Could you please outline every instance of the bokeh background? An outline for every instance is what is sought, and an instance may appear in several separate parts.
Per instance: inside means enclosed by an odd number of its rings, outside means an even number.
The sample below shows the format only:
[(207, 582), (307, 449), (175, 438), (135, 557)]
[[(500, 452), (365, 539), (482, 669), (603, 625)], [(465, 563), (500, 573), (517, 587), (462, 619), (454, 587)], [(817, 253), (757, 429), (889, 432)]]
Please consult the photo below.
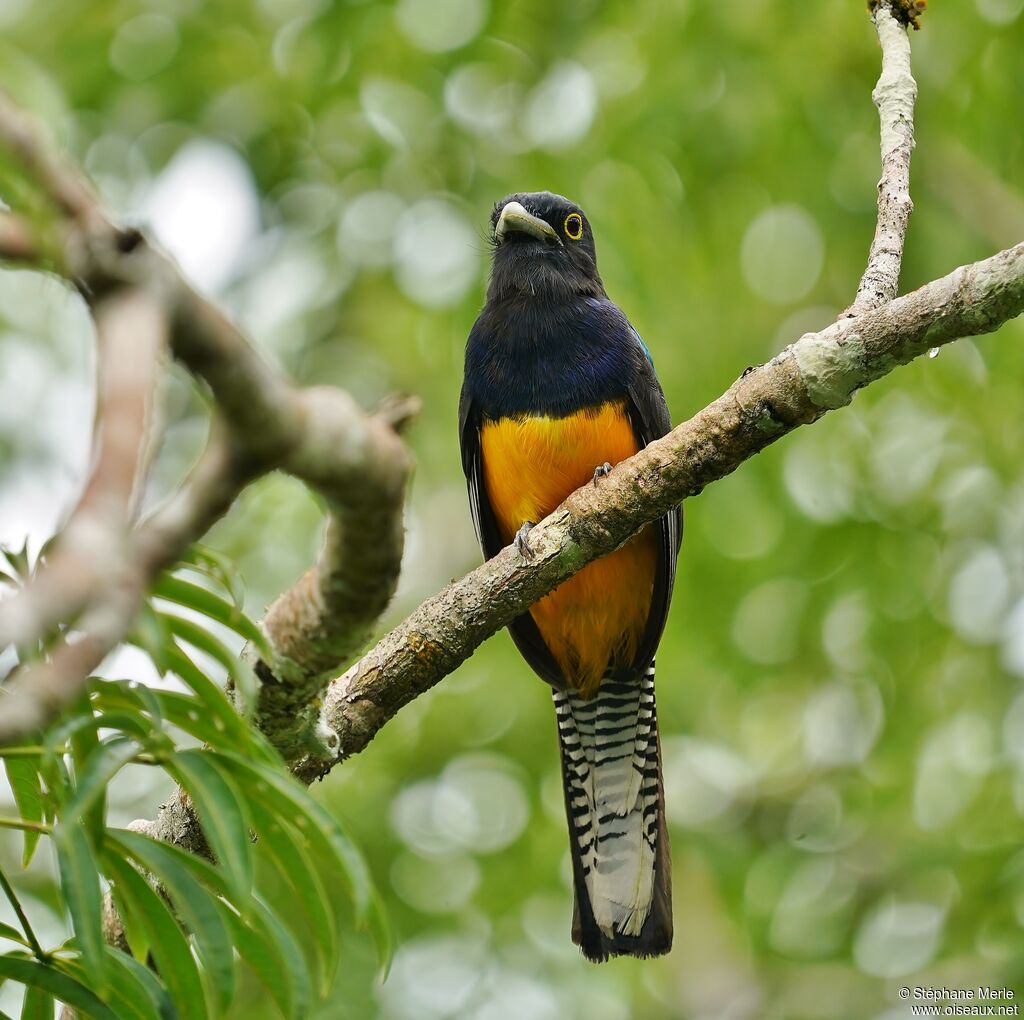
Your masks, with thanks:
[[(365, 850), (400, 939), (391, 977), (380, 985), (369, 945), (350, 939), (329, 1017), (439, 1020), (904, 1018), (900, 985), (1024, 987), (1024, 322), (900, 370), (815, 426), (786, 439), (689, 503), (678, 590), (659, 662), (659, 706), (674, 857), (676, 947), (666, 960), (587, 966), (569, 942), (570, 870), (548, 693), (499, 635), (317, 789)], [(873, 88), (880, 56), (862, 1), (746, 0), (742, 3), (440, 0), (335, 3), (324, 0), (1, 0), (0, 84), (40, 114), (124, 217), (143, 224), (299, 382), (343, 385), (368, 406), (392, 390), (421, 394), (425, 409), (408, 437), (418, 465), (408, 507), (408, 555), (391, 622), (478, 561), (459, 466), (455, 421), (464, 339), (483, 298), (490, 205), (509, 190), (551, 189), (578, 199), (593, 221), (605, 283), (650, 345), (677, 422), (712, 400), (743, 370), (832, 318), (852, 300), (871, 236), (878, 160)], [(1024, 1), (936, 0), (912, 41), (920, 98), (905, 289), (1024, 239)], [(57, 283), (26, 273), (0, 273), (0, 541), (40, 545), (67, 511), (85, 472), (93, 397), (91, 336), (84, 308)], [(298, 484), (270, 477), (248, 491), (208, 539), (239, 561), (255, 615), (312, 560), (321, 512)], [(172, 375), (163, 394), (167, 429), (150, 498), (171, 488), (203, 441), (204, 405), (180, 375)], [(42, 855), (24, 884), (43, 933), (62, 938)], [(139, 778), (119, 783), (116, 817), (151, 816), (162, 795)], [(122, 652), (106, 673), (147, 679), (145, 660)], [(237, 1016), (271, 1016), (255, 985)]]

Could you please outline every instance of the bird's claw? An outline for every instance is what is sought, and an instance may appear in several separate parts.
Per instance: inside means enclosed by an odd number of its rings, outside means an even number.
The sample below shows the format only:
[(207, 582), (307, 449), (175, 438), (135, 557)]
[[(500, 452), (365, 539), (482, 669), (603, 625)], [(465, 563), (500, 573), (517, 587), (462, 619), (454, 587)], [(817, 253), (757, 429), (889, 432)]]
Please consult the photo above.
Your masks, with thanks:
[(608, 462), (604, 462), (603, 464), (596, 467), (593, 476), (593, 483), (595, 488), (599, 479), (610, 474), (613, 466)]
[(532, 561), (536, 555), (529, 545), (528, 538), (530, 532), (534, 526), (534, 522), (527, 521), (522, 524), (515, 537), (514, 542), (516, 548), (525, 561)]

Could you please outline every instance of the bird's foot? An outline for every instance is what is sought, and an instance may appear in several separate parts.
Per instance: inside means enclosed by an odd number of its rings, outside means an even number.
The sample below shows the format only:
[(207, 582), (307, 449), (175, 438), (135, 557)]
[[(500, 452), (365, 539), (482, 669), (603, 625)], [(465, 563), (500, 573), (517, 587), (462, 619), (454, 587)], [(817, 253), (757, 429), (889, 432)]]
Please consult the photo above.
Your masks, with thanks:
[(535, 558), (535, 554), (529, 545), (528, 538), (530, 532), (536, 524), (534, 522), (526, 521), (522, 525), (516, 535), (514, 541), (517, 550), (524, 560), (531, 561)]
[(596, 467), (593, 476), (593, 483), (595, 488), (599, 479), (610, 474), (613, 466), (607, 461)]

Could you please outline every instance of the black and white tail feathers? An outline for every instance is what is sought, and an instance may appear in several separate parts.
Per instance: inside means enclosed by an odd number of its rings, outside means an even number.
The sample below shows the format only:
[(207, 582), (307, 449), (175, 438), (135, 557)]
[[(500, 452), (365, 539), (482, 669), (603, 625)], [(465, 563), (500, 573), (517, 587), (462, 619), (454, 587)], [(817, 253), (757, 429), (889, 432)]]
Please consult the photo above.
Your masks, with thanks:
[(654, 691), (654, 662), (636, 679), (603, 678), (597, 694), (588, 701), (571, 692), (554, 691), (575, 885), (573, 938), (587, 958), (600, 962), (613, 955), (654, 956), (668, 952), (672, 942), (670, 852), (666, 828)]

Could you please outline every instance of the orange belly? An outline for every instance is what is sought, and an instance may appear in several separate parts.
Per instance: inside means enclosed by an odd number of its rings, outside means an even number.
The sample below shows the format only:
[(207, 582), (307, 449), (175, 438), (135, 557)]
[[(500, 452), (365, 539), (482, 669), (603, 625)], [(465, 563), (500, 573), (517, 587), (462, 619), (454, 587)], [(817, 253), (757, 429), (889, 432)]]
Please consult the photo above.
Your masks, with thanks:
[[(557, 507), (572, 491), (592, 479), (596, 467), (606, 461), (614, 464), (634, 454), (638, 448), (622, 402), (563, 418), (538, 417), (508, 418), (485, 422), (481, 434), (485, 487), (504, 542), (511, 542), (523, 521), (538, 522)], [(626, 666), (634, 659), (649, 614), (657, 559), (656, 538), (649, 527), (621, 549), (587, 566), (534, 606), (530, 611), (543, 639), (570, 685), (587, 696), (595, 692), (603, 674), (610, 667)]]

